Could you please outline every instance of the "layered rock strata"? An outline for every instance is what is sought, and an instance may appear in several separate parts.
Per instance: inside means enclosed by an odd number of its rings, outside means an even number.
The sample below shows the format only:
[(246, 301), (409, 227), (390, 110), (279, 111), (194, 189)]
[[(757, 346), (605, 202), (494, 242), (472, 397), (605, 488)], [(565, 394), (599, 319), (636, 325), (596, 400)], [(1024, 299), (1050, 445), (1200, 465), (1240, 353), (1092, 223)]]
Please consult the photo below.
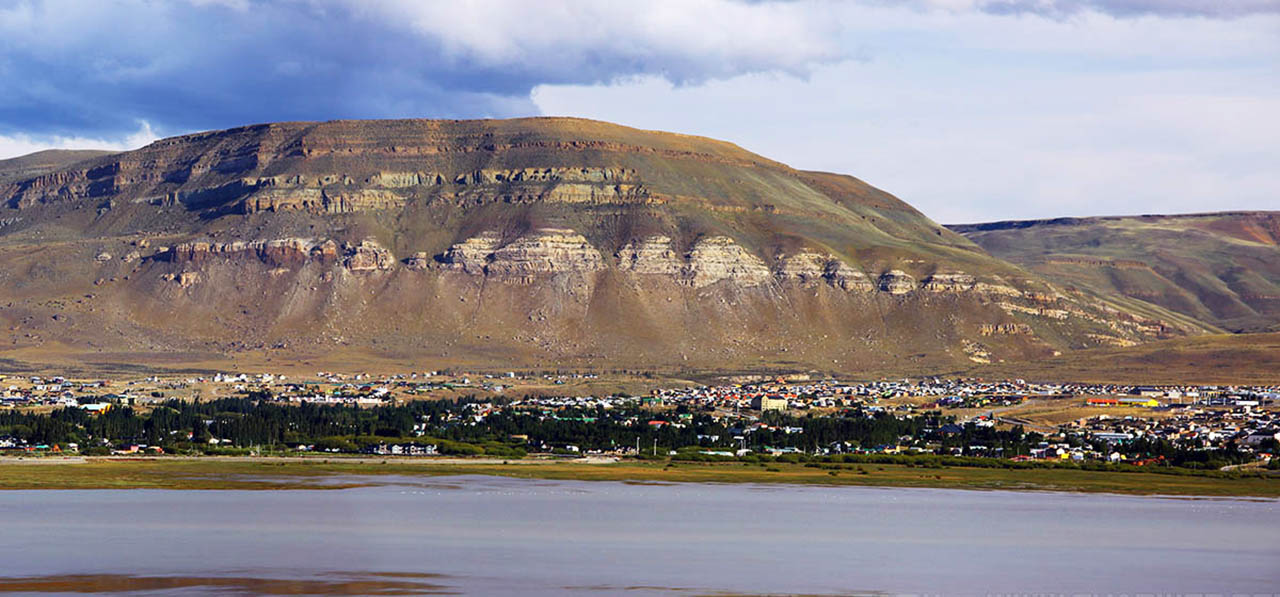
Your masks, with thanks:
[(500, 245), (502, 239), (497, 233), (487, 232), (478, 236), (467, 239), (460, 243), (455, 244), (442, 256), (442, 263), (449, 269), (475, 275), (481, 275), (486, 273), (486, 266), (489, 258)]
[[(160, 205), (180, 205), (193, 209), (216, 208), (224, 212), (248, 214), (281, 211), (306, 211), (323, 215), (403, 208), (414, 189), (449, 188), (464, 196), (474, 196), (477, 192), (510, 202), (532, 202), (606, 204), (646, 203), (654, 200), (634, 169), (609, 167), (567, 167), (557, 166), (511, 169), (481, 169), (458, 173), (387, 171), (366, 175), (346, 173), (244, 177), (209, 185), (181, 184), (177, 189), (167, 190), (176, 181), (187, 181), (194, 175), (189, 166), (157, 176), (133, 176), (129, 174), (138, 164), (119, 162), (82, 170), (53, 173), (0, 188), (9, 207), (20, 208), (37, 204), (130, 194), (133, 202)], [(258, 158), (218, 164), (214, 170), (253, 170), (260, 165)]]
[(672, 246), (672, 238), (665, 236), (655, 235), (626, 243), (615, 255), (618, 260), (618, 266), (622, 271), (644, 275), (663, 275), (678, 278), (684, 269), (684, 263)]
[(556, 228), (541, 228), (503, 245), (500, 236), (492, 232), (483, 234), (453, 245), (440, 259), (446, 268), (470, 274), (525, 279), (540, 275), (593, 272), (605, 268), (603, 257), (583, 236), (572, 230)]
[(697, 289), (724, 280), (730, 280), (743, 287), (759, 286), (769, 280), (771, 273), (765, 262), (726, 236), (716, 236), (698, 240), (688, 253), (685, 277)]
[(911, 276), (901, 270), (893, 269), (882, 274), (878, 279), (877, 285), (880, 290), (891, 294), (898, 295), (909, 293), (916, 289), (915, 279)]
[(346, 268), (354, 272), (368, 272), (392, 269), (396, 262), (395, 256), (372, 239), (366, 239), (357, 244), (347, 246), (343, 263)]
[(524, 277), (565, 273), (581, 273), (597, 271), (604, 267), (604, 262), (599, 252), (581, 235), (569, 229), (544, 228), (515, 240), (490, 254), (486, 271), (501, 276)]
[(190, 263), (198, 265), (214, 258), (251, 258), (275, 267), (296, 267), (312, 261), (327, 264), (342, 263), (344, 267), (353, 271), (389, 270), (395, 265), (395, 257), (373, 239), (366, 239), (358, 243), (340, 246), (331, 239), (321, 241), (301, 238), (285, 238), (282, 239), (222, 242), (196, 241), (181, 243), (155, 255), (159, 259), (181, 264)]
[(778, 256), (777, 277), (781, 282), (808, 285), (824, 282), (838, 288), (851, 291), (866, 292), (873, 290), (874, 286), (866, 275), (833, 255), (818, 253), (806, 250), (787, 256)]

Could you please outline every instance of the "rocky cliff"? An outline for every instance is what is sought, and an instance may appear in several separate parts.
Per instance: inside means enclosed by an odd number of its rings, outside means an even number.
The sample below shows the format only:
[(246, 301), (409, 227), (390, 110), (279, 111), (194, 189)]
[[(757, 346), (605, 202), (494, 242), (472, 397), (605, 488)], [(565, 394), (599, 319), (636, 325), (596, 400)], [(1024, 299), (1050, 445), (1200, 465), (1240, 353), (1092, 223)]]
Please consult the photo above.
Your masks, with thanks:
[(818, 368), (845, 371), (954, 366), (980, 359), (1021, 359), (1086, 346), (1122, 344), (1200, 331), (1157, 307), (1132, 308), (1048, 280), (994, 257), (894, 197), (849, 176), (795, 170), (724, 142), (574, 119), (524, 119), (507, 121), (348, 121), (270, 124), (163, 139), (137, 151), (108, 155), (0, 184), (0, 302), (10, 350), (35, 350), (55, 343), (88, 353), (260, 351), (284, 357), (347, 351), (417, 362), (523, 366), (731, 368)]
[(75, 163), (110, 154), (113, 152), (94, 150), (45, 150), (19, 157), (0, 160), (0, 185), (6, 181), (25, 180), (52, 171), (64, 168)]

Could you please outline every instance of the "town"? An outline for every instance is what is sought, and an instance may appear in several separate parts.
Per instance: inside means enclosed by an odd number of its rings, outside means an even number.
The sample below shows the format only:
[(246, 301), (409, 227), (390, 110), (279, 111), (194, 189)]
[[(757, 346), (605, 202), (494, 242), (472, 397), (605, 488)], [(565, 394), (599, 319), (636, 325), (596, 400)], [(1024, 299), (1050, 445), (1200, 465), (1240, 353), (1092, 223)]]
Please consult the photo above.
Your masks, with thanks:
[(633, 394), (585, 395), (556, 391), (577, 382), (599, 379), (597, 373), (496, 373), (422, 371), (390, 375), (320, 373), (302, 378), (279, 374), (225, 374), (116, 380), (0, 374), (0, 453), (20, 456), (202, 453), (359, 453), (402, 456), (477, 455), (517, 458), (532, 454), (559, 457), (599, 456), (706, 460), (864, 455), (936, 456), (1021, 462), (1100, 463), (1204, 469), (1269, 466), (1280, 445), (1279, 386), (1110, 385), (930, 378), (869, 381), (847, 381), (803, 375), (733, 377), (712, 385), (681, 384)]

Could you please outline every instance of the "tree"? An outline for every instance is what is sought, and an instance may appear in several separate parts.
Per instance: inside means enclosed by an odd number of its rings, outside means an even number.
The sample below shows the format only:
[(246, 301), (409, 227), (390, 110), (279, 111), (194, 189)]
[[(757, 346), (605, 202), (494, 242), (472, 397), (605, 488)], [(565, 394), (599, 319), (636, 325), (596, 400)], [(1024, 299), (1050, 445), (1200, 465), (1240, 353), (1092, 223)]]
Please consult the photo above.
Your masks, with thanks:
[(195, 422), (192, 432), (192, 442), (197, 445), (202, 444), (208, 444), (212, 436), (205, 422), (201, 420)]

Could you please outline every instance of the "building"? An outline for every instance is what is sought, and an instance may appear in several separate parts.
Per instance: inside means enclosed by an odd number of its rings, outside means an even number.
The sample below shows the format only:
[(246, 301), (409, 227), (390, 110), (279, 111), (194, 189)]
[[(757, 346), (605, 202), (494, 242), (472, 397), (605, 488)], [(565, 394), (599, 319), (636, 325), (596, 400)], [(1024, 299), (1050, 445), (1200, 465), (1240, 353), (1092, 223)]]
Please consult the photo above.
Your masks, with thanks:
[(763, 412), (774, 411), (785, 411), (788, 406), (787, 400), (779, 396), (770, 396), (762, 394), (753, 398), (751, 402), (751, 408), (759, 410)]

